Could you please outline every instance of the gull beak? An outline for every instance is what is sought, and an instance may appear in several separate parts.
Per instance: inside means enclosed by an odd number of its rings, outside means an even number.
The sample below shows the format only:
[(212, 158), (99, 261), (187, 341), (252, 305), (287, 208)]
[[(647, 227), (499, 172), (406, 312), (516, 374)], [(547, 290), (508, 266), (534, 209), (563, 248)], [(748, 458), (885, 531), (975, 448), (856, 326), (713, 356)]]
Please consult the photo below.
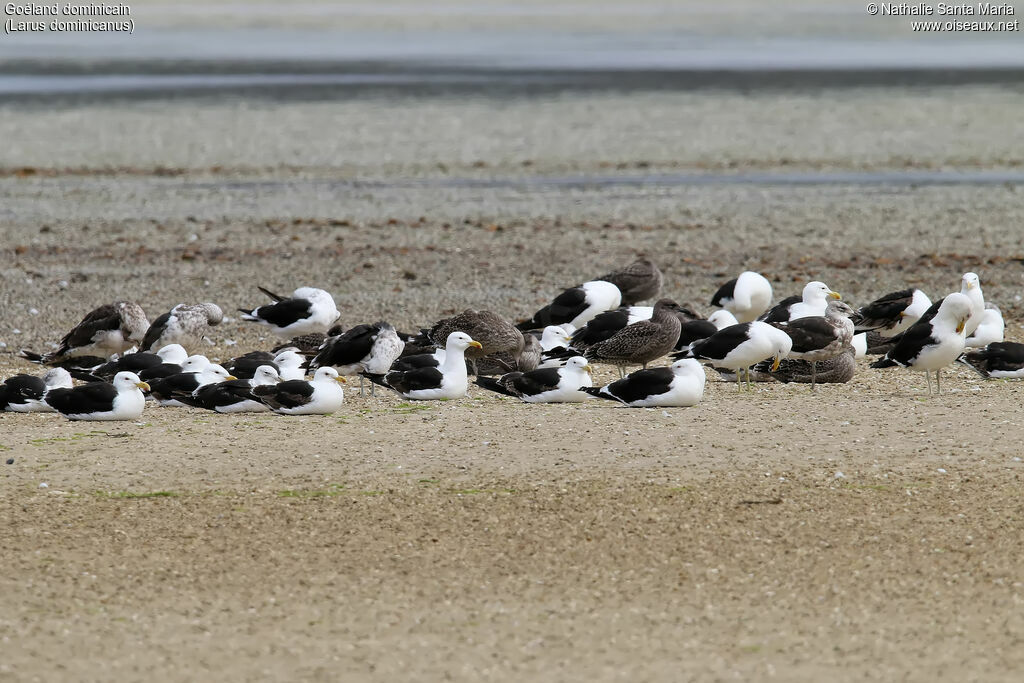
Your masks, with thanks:
[(840, 293), (839, 293), (835, 291), (830, 291), (827, 296), (830, 298), (839, 300), (841, 297)]
[(468, 346), (474, 348), (481, 349), (482, 345), (478, 342), (474, 340), (470, 341)]
[(773, 372), (777, 371), (779, 367), (781, 362), (781, 358), (780, 356), (776, 356), (771, 367), (771, 371)]
[(230, 381), (239, 379), (237, 377), (232, 375), (228, 375), (226, 378), (226, 381)]
[(974, 283), (969, 281), (969, 282), (966, 283), (966, 288), (969, 289), (973, 289), (975, 285), (974, 284)]
[(147, 382), (141, 381), (135, 384), (140, 389), (146, 391), (150, 391), (151, 389), (150, 385)]
[(901, 311), (898, 317), (902, 319), (903, 318), (907, 316), (907, 314), (903, 311)]
[(583, 370), (587, 372), (589, 374), (591, 374), (593, 371), (592, 367), (589, 365), (587, 365), (583, 367)]
[(335, 382), (336, 381), (341, 384), (347, 384), (347, 379), (343, 376), (339, 376), (335, 378)]
[(967, 319), (961, 319), (958, 324), (956, 328), (956, 333), (959, 334), (963, 333), (965, 328), (966, 320)]

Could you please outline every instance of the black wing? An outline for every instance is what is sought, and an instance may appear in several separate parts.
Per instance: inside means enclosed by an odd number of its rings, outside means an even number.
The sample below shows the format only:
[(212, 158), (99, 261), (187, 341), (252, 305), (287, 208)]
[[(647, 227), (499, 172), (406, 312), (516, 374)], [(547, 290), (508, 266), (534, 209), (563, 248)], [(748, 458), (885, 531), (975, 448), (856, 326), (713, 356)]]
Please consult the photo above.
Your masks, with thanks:
[(907, 365), (916, 358), (923, 348), (937, 342), (932, 336), (933, 330), (930, 321), (923, 318), (901, 334), (901, 338), (879, 363), (886, 360), (895, 362), (902, 365)]
[(109, 380), (120, 371), (129, 371), (137, 374), (149, 368), (162, 364), (164, 359), (154, 353), (141, 352), (125, 355), (114, 361), (107, 362), (92, 370), (93, 375), (104, 380)]
[(625, 403), (642, 400), (650, 396), (667, 393), (673, 378), (673, 374), (670, 368), (652, 368), (634, 372), (624, 378), (611, 383), (607, 388), (612, 395)]
[[(498, 393), (509, 396), (518, 397), (517, 393), (506, 386), (506, 381), (509, 375), (505, 375), (498, 379), (490, 377), (477, 377), (474, 383), (483, 388)], [(522, 373), (511, 373), (518, 375)]]
[(513, 386), (518, 393), (525, 396), (533, 396), (556, 388), (560, 380), (559, 368), (546, 368), (528, 372), (516, 377), (511, 380)]
[(573, 287), (562, 292), (549, 304), (537, 311), (531, 319), (516, 326), (520, 329), (526, 330), (569, 322), (589, 307), (585, 300), (586, 292), (582, 287)]
[(225, 366), (231, 375), (243, 380), (248, 379), (252, 379), (257, 368), (263, 365), (270, 365), (276, 369), (280, 369), (273, 362), (273, 354), (262, 351), (253, 351), (231, 360)]
[(716, 292), (712, 298), (710, 304), (711, 306), (722, 307), (722, 301), (725, 299), (733, 299), (735, 288), (739, 278), (735, 278), (722, 285)]
[(439, 361), (433, 353), (428, 353), (401, 357), (392, 364), (390, 370), (396, 372), (406, 372), (417, 369), (424, 368), (435, 368), (439, 367)]
[(708, 338), (697, 342), (692, 347), (692, 357), (710, 360), (722, 360), (735, 348), (749, 339), (750, 323), (743, 323), (723, 328)]
[(4, 391), (7, 397), (8, 403), (23, 404), (30, 400), (41, 400), (46, 391), (46, 387), (45, 383), (41, 378), (25, 374), (18, 374), (9, 378), (4, 381)]
[(1013, 342), (993, 342), (986, 347), (965, 353), (966, 360), (972, 365), (990, 372), (998, 371), (1011, 372), (1024, 368), (1024, 344)]
[(121, 322), (120, 314), (116, 306), (112, 304), (106, 304), (95, 309), (89, 313), (66, 335), (61, 340), (60, 345), (55, 355), (59, 357), (71, 349), (88, 345), (92, 343), (96, 334), (103, 331), (116, 330), (120, 328)]
[(312, 307), (312, 302), (305, 299), (285, 299), (257, 308), (252, 313), (256, 317), (278, 327), (286, 327), (294, 323), (307, 318), (311, 315)]
[(771, 323), (784, 322), (788, 321), (790, 316), (790, 307), (802, 301), (802, 296), (791, 296), (785, 298), (758, 318), (759, 321)]
[(69, 389), (65, 388), (52, 390), (48, 392), (45, 399), (46, 403), (62, 414), (71, 415), (77, 415), (100, 412), (108, 412), (112, 410), (117, 391), (112, 384), (105, 382), (94, 382)]
[(280, 296), (261, 286), (257, 286), (258, 290), (276, 302), (280, 302), (285, 298)]
[(437, 368), (424, 367), (407, 371), (390, 371), (386, 374), (385, 379), (388, 385), (400, 393), (408, 393), (414, 391), (436, 389), (440, 387), (444, 376)]
[(172, 314), (170, 311), (158, 317), (152, 322), (145, 335), (140, 350), (145, 352), (149, 351), (158, 340), (165, 330)]
[(309, 403), (315, 389), (310, 382), (303, 380), (290, 380), (276, 384), (253, 387), (252, 392), (262, 402), (274, 409), (299, 407)]
[(245, 379), (236, 379), (208, 385), (198, 388), (195, 393), (194, 399), (195, 405), (212, 411), (221, 406), (228, 406), (248, 400), (260, 401), (253, 393), (249, 381)]
[(320, 350), (311, 362), (309, 367), (314, 368), (328, 366), (341, 366), (354, 364), (368, 356), (372, 348), (376, 334), (381, 330), (379, 325), (360, 324), (352, 328), (341, 335), (327, 339)]
[(792, 352), (799, 353), (804, 353), (821, 349), (836, 339), (835, 329), (825, 317), (811, 316), (784, 323), (774, 323), (775, 327), (782, 330), (788, 334), (793, 341)]
[(685, 347), (696, 341), (708, 338), (718, 331), (714, 324), (704, 320), (692, 320), (681, 324), (681, 330), (679, 339), (676, 344), (676, 350), (680, 350)]
[(909, 288), (887, 294), (860, 308), (852, 318), (858, 332), (890, 326), (899, 321), (900, 315), (912, 302), (914, 289)]
[(570, 345), (574, 348), (584, 348), (594, 345), (611, 337), (629, 324), (629, 313), (628, 308), (620, 308), (615, 310), (604, 312), (598, 315), (572, 335)]
[(181, 399), (185, 397), (191, 401), (192, 393), (199, 387), (198, 372), (180, 373), (175, 374), (149, 382), (151, 389), (151, 395), (155, 398), (161, 400)]

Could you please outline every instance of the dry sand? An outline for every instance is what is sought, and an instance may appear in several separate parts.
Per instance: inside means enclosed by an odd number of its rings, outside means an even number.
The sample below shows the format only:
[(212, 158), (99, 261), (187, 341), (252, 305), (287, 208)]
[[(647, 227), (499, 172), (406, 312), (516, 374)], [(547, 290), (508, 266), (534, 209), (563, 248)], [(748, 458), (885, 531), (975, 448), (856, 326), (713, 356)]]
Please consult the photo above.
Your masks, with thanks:
[[(420, 404), (350, 391), (345, 409), (333, 417), (224, 416), (153, 407), (139, 423), (70, 423), (54, 415), (0, 415), (0, 505), (5, 531), (0, 542), (0, 680), (786, 680), (1019, 680), (1024, 664), (1020, 550), (1022, 539), (1021, 386), (950, 369), (942, 396), (927, 398), (921, 374), (864, 367), (848, 386), (762, 385), (749, 394), (710, 380), (704, 402), (692, 409), (630, 410), (604, 403), (535, 407), (473, 391), (466, 401)], [(228, 309), (261, 301), (255, 284), (282, 289), (314, 281), (337, 294), (346, 326), (385, 317), (408, 328), (473, 304), (523, 316), (564, 286), (648, 252), (667, 270), (666, 294), (704, 306), (717, 284), (748, 266), (770, 274), (781, 296), (818, 276), (856, 303), (911, 282), (937, 295), (957, 287), (961, 272), (975, 270), (1009, 319), (1008, 336), (1020, 340), (1023, 208), (1019, 186), (692, 184), (557, 185), (544, 175), (793, 168), (886, 171), (901, 168), (1013, 169), (1021, 162), (1008, 148), (942, 135), (878, 137), (870, 111), (932, 111), (932, 132), (1019, 125), (1019, 94), (978, 88), (908, 93), (896, 106), (873, 91), (844, 91), (833, 127), (819, 127), (806, 97), (729, 95), (579, 96), (541, 101), (438, 100), (297, 105), (202, 102), (118, 107), (4, 108), (0, 129), (34, 130), (3, 150), (0, 341), (43, 349), (89, 308), (119, 295), (137, 298), (153, 316), (180, 300), (216, 300)], [(211, 356), (270, 344), (255, 330), (230, 321), (216, 331)], [(686, 116), (705, 119), (717, 101), (725, 114), (755, 129), (686, 135)], [(467, 121), (450, 130), (382, 125), (379, 116)], [(546, 120), (579, 127), (603, 149), (540, 132)], [(752, 116), (760, 104), (805, 114), (792, 128)], [(501, 115), (525, 125), (521, 145), (485, 122)], [(631, 112), (651, 112), (648, 130), (616, 124)], [(8, 353), (0, 357), (3, 375), (29, 368)], [(312, 120), (339, 123), (303, 139)]]

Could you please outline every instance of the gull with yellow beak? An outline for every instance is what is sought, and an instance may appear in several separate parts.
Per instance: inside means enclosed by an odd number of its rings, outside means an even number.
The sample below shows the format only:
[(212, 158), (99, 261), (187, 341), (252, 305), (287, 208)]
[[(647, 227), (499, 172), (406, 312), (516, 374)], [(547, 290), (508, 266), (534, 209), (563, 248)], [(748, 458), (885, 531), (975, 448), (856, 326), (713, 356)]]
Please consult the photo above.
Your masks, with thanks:
[(142, 390), (149, 390), (149, 385), (132, 372), (123, 371), (116, 374), (111, 382), (92, 382), (77, 387), (56, 389), (49, 391), (45, 398), (46, 403), (59, 413), (72, 420), (101, 421), (136, 420), (142, 415), (146, 401)]
[(464, 332), (454, 331), (449, 334), (446, 340), (444, 357), (440, 359), (434, 354), (406, 357), (395, 362), (403, 369), (393, 369), (382, 376), (365, 373), (365, 376), (373, 382), (392, 389), (407, 399), (420, 400), (452, 399), (464, 397), (468, 389), (468, 376), (465, 357), (467, 349), (481, 349), (482, 345)]
[(829, 299), (840, 299), (841, 295), (820, 281), (811, 281), (803, 289), (801, 297), (792, 296), (784, 299), (761, 316), (758, 320), (771, 323), (787, 322), (805, 317), (824, 316)]
[(788, 356), (793, 346), (793, 340), (787, 333), (770, 324), (759, 321), (755, 321), (725, 327), (709, 337), (698, 341), (672, 357), (677, 358), (693, 358), (709, 361), (717, 369), (722, 368), (736, 372), (737, 385), (739, 389), (742, 373), (746, 373), (747, 383), (750, 384), (750, 367), (769, 358), (773, 359), (772, 371), (777, 370), (780, 360)]
[(929, 319), (925, 315), (920, 321), (904, 332), (895, 346), (881, 359), (872, 364), (871, 368), (884, 368), (898, 366), (912, 368), (925, 371), (928, 382), (928, 390), (931, 395), (930, 371), (936, 371), (936, 393), (940, 391), (940, 371), (958, 358), (965, 348), (965, 326), (972, 313), (972, 302), (966, 294), (954, 293), (945, 297), (939, 305), (934, 317)]
[(588, 399), (588, 395), (581, 389), (593, 386), (591, 374), (592, 368), (583, 356), (575, 356), (568, 359), (563, 367), (539, 369), (527, 372), (517, 372), (507, 373), (499, 378), (477, 377), (476, 384), (484, 389), (519, 398), (527, 403), (549, 403), (580, 402)]

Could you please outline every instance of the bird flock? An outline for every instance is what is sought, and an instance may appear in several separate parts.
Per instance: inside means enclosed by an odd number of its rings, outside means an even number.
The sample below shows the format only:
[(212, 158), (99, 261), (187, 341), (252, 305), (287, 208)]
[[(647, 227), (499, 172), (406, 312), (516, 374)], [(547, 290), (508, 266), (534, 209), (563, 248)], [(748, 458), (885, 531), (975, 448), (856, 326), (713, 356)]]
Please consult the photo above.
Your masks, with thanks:
[[(94, 308), (46, 354), (22, 350), (22, 358), (50, 367), (43, 375), (17, 374), (0, 384), (0, 409), (11, 412), (57, 412), (72, 420), (136, 420), (149, 404), (170, 408), (190, 407), (221, 413), (272, 412), (284, 415), (331, 414), (343, 407), (345, 378), (359, 376), (361, 394), (383, 387), (411, 400), (459, 399), (468, 395), (471, 374), (476, 387), (531, 403), (583, 402), (597, 397), (631, 407), (693, 406), (702, 399), (709, 370), (743, 390), (758, 381), (818, 383), (847, 383), (856, 373), (856, 358), (869, 354), (880, 356), (870, 368), (906, 367), (926, 373), (928, 392), (941, 391), (941, 370), (958, 361), (988, 378), (1024, 378), (1024, 345), (1003, 340), (1004, 322), (998, 308), (985, 301), (977, 274), (964, 273), (959, 290), (934, 301), (914, 287), (889, 293), (855, 310), (822, 281), (808, 282), (799, 294), (775, 302), (772, 284), (761, 274), (749, 270), (720, 286), (709, 303), (717, 309), (705, 319), (690, 306), (660, 297), (664, 276), (652, 260), (645, 259), (562, 291), (529, 318), (515, 322), (496, 311), (469, 309), (412, 333), (401, 332), (385, 320), (342, 328), (337, 322), (341, 315), (330, 292), (303, 285), (285, 297), (259, 287), (269, 303), (240, 310), (242, 321), (267, 328), (283, 341), (270, 350), (255, 350), (219, 364), (197, 351), (212, 327), (226, 321), (222, 309), (214, 303), (180, 304), (150, 322), (140, 304), (122, 300)], [(602, 387), (592, 385), (594, 364), (616, 366), (620, 378)], [(666, 357), (670, 364), (647, 367)]]

